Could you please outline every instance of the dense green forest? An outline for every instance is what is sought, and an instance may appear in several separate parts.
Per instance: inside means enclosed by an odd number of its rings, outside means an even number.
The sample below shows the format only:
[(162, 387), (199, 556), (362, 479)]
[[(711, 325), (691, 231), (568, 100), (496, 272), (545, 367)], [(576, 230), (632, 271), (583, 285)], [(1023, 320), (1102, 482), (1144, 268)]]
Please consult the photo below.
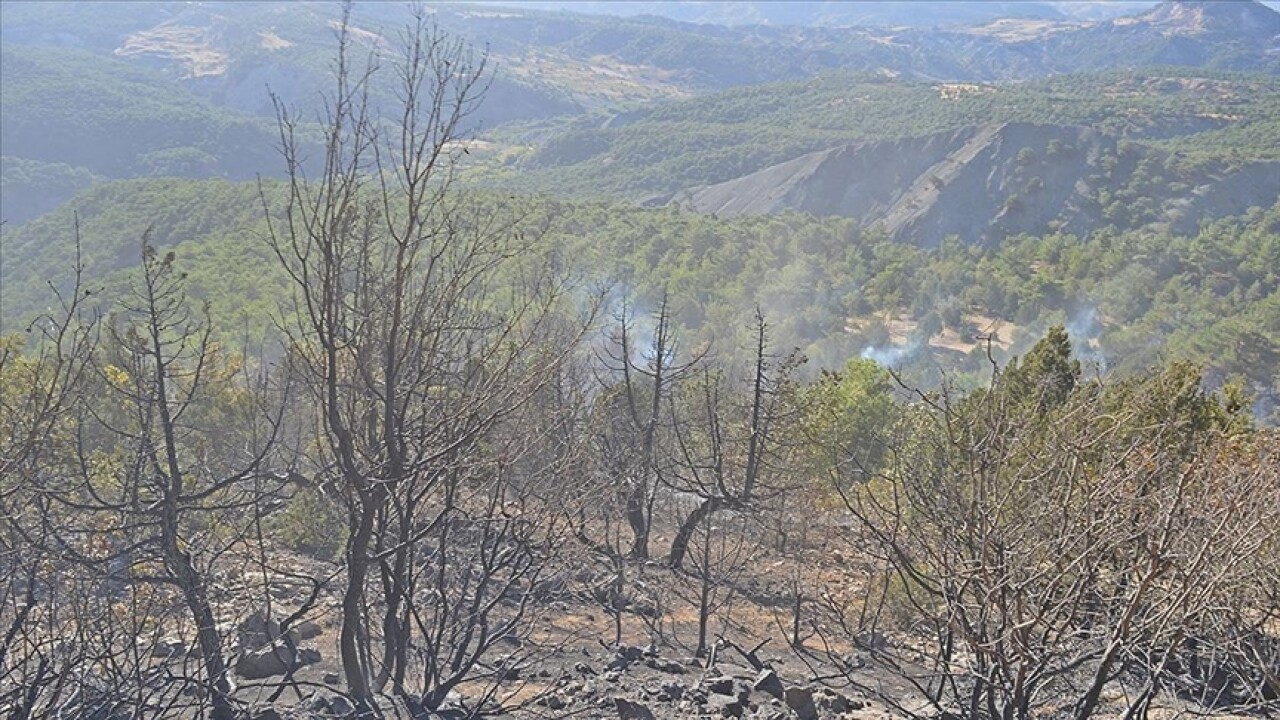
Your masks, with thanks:
[(84, 168), (56, 162), (47, 162), (16, 157), (0, 156), (0, 189), (10, 207), (22, 208), (20, 212), (10, 214), (5, 220), (19, 222), (38, 216), (55, 208), (75, 193), (105, 179)]
[[(885, 139), (926, 135), (977, 124), (1014, 121), (1089, 126), (1174, 152), (1182, 163), (1280, 158), (1280, 81), (1271, 76), (1219, 73), (1202, 70), (1155, 68), (1138, 72), (1067, 75), (1044, 81), (1004, 84), (925, 83), (861, 74), (833, 73), (798, 82), (752, 86), (666, 105), (613, 119), (579, 120), (568, 130), (536, 128), (523, 131), (540, 140), (518, 163), (520, 172), (510, 174), (514, 186), (586, 194), (622, 194), (634, 197), (671, 192), (737, 177), (802, 154), (857, 139)], [(510, 142), (519, 143), (521, 134), (511, 129)]]
[(26, 159), (75, 165), (105, 176), (165, 175), (250, 177), (272, 157), (273, 126), (202, 101), (179, 84), (154, 71), (84, 51), (7, 45), (0, 55), (0, 71), (6, 76), (3, 143)]
[[(1218, 220), (1191, 237), (1164, 233), (1101, 231), (1085, 238), (1062, 234), (1011, 237), (996, 247), (979, 248), (956, 239), (931, 250), (895, 242), (852, 221), (797, 215), (720, 219), (670, 208), (643, 209), (620, 203), (517, 199), (481, 192), (475, 197), (495, 214), (521, 218), (543, 252), (591, 284), (605, 284), (651, 308), (668, 291), (690, 347), (713, 340), (727, 348), (741, 347), (753, 307), (759, 305), (771, 318), (779, 344), (799, 347), (820, 367), (835, 368), (859, 354), (888, 359), (920, 382), (937, 383), (943, 370), (972, 387), (990, 373), (985, 346), (973, 336), (995, 332), (994, 356), (1001, 361), (1024, 350), (1052, 324), (1067, 324), (1098, 369), (1130, 374), (1157, 362), (1184, 358), (1204, 365), (1215, 385), (1236, 374), (1247, 378), (1272, 413), (1280, 375), (1280, 205), (1241, 218)], [(158, 179), (107, 183), (82, 193), (61, 210), (4, 233), (4, 300), (8, 330), (53, 302), (46, 282), (64, 287), (71, 280), (73, 211), (79, 215), (86, 273), (102, 303), (114, 299), (140, 256), (144, 232), (156, 247), (174, 249), (189, 276), (193, 294), (208, 300), (225, 339), (262, 341), (279, 312), (284, 279), (272, 263), (258, 184)], [(277, 198), (283, 186), (267, 181), (265, 195)]]

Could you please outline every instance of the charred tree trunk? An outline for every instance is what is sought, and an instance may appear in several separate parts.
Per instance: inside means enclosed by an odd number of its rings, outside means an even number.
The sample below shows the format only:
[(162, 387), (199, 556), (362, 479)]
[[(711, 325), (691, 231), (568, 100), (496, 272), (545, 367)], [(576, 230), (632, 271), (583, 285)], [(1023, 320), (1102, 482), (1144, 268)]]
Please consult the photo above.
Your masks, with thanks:
[(634, 560), (647, 560), (649, 556), (650, 516), (648, 512), (649, 484), (640, 478), (633, 486), (626, 499), (626, 517), (633, 536), (629, 557)]
[(707, 402), (711, 441), (713, 448), (716, 489), (719, 494), (706, 497), (682, 523), (673, 539), (668, 557), (668, 565), (676, 570), (682, 567), (693, 534), (700, 525), (721, 509), (744, 508), (750, 502), (757, 483), (770, 425), (770, 410), (764, 405), (770, 390), (766, 363), (767, 325), (757, 309), (757, 324), (754, 371), (748, 445), (741, 489), (735, 493), (725, 478), (723, 440), (717, 415), (719, 411), (708, 390)]
[[(149, 352), (153, 370), (154, 395), (151, 399), (158, 412), (163, 444), (163, 470), (157, 457), (155, 470), (166, 480), (160, 506), (161, 552), (168, 570), (181, 591), (196, 628), (198, 644), (209, 689), (213, 720), (233, 720), (235, 714), (231, 703), (229, 682), (212, 610), (207, 597), (206, 580), (196, 568), (190, 554), (181, 548), (179, 517), (185, 479), (179, 460), (177, 434), (173, 412), (170, 407), (168, 383), (171, 359), (165, 349), (165, 327), (169, 308), (160, 306), (165, 300), (164, 278), (170, 268), (171, 255), (158, 263), (144, 243), (144, 274)], [(208, 342), (208, 328), (200, 343), (202, 349)]]
[(678, 569), (682, 566), (694, 534), (704, 521), (708, 521), (712, 515), (730, 504), (725, 498), (719, 497), (706, 498), (688, 515), (680, 526), (672, 542), (668, 559), (668, 564), (673, 568)]
[(375, 489), (360, 493), (360, 501), (355, 509), (353, 523), (355, 530), (350, 537), (346, 553), (347, 579), (342, 598), (339, 649), (348, 694), (356, 708), (358, 718), (373, 717), (376, 711), (368, 676), (363, 659), (367, 655), (363, 646), (365, 618), (363, 605), (364, 589), (370, 566), (369, 550), (374, 532), (374, 508), (381, 504)]

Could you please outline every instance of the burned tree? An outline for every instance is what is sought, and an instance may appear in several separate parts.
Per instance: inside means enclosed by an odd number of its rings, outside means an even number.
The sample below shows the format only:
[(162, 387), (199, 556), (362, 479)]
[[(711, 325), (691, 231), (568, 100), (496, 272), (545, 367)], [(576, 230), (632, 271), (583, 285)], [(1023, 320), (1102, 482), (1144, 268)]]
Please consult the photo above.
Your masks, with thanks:
[(79, 223), (75, 227), (74, 284), (66, 294), (57, 293), (58, 311), (37, 317), (27, 328), (27, 337), (0, 337), (0, 578), (0, 694), (0, 706), (9, 708), (14, 718), (30, 718), (59, 705), (70, 691), (74, 669), (83, 662), (86, 652), (69, 640), (76, 637), (77, 623), (51, 606), (56, 580), (50, 574), (55, 524), (43, 488), (50, 484), (51, 466), (76, 413), (79, 395), (92, 376), (91, 363), (97, 339), (96, 319), (84, 311), (89, 292), (82, 282)]
[(185, 610), (203, 671), (202, 692), (207, 695), (215, 719), (235, 717), (227, 664), (211, 597), (213, 565), (230, 547), (245, 542), (265, 496), (277, 495), (283, 477), (270, 468), (284, 407), (282, 398), (273, 402), (262, 377), (255, 378), (244, 364), (226, 355), (211, 338), (212, 328), (206, 309), (192, 309), (172, 252), (161, 254), (143, 238), (140, 278), (108, 326), (110, 339), (95, 367), (105, 404), (89, 403), (78, 427), (78, 481), (53, 498), (87, 525), (85, 532), (100, 534), (107, 545), (98, 551), (72, 551), (71, 541), (59, 545), (82, 563), (95, 562), (113, 583), (151, 584), (175, 590)]
[(653, 317), (654, 326), (646, 342), (637, 338), (636, 321), (624, 303), (616, 318), (616, 328), (600, 358), (605, 372), (599, 407), (601, 426), (597, 432), (599, 450), (605, 473), (612, 477), (623, 498), (625, 518), (631, 533), (631, 545), (627, 555), (632, 560), (647, 560), (650, 555), (650, 541), (658, 492), (663, 483), (664, 464), (661, 460), (667, 427), (663, 419), (663, 406), (677, 387), (697, 369), (703, 359), (700, 353), (688, 359), (679, 359), (677, 337), (668, 296), (665, 292)]
[[(688, 408), (679, 408), (674, 401), (670, 403), (672, 450), (666, 481), (672, 491), (697, 497), (697, 505), (679, 522), (666, 562), (677, 570), (683, 565), (693, 534), (717, 512), (725, 510), (748, 511), (755, 501), (768, 499), (786, 491), (784, 486), (768, 481), (786, 474), (788, 444), (779, 441), (779, 422), (789, 416), (790, 374), (800, 359), (795, 355), (776, 362), (770, 359), (765, 318), (757, 310), (751, 376), (745, 411), (739, 411), (725, 395), (732, 392), (721, 373), (704, 372)], [(769, 486), (761, 498), (762, 481)]]
[[(242, 543), (268, 489), (280, 482), (268, 467), (283, 410), (244, 365), (222, 354), (211, 336), (208, 317), (189, 304), (172, 253), (160, 255), (144, 238), (138, 277), (110, 317), (103, 342), (90, 344), (86, 328), (73, 323), (75, 301), (31, 369), (35, 383), (21, 414), (42, 437), (39, 444), (14, 454), (10, 477), (25, 479), (6, 500), (22, 498), (23, 507), (6, 507), (8, 539), (20, 539), (41, 564), (26, 582), (27, 598), (7, 637), (37, 652), (39, 672), (25, 680), (32, 695), (24, 702), (30, 712), (126, 712), (140, 716), (167, 708), (207, 709), (215, 719), (237, 715), (213, 595), (213, 566), (232, 547)], [(73, 656), (77, 663), (52, 674), (50, 659)], [(34, 616), (39, 622), (23, 630), (16, 621)]]
[(1274, 707), (1275, 645), (1252, 621), (1267, 612), (1269, 572), (1257, 563), (1276, 544), (1279, 483), (1273, 440), (1242, 431), (1242, 420), (1204, 391), (1194, 368), (1179, 366), (1113, 385), (1076, 383), (1064, 335), (1053, 333), (1021, 363), (1012, 365), (991, 387), (957, 400), (946, 394), (922, 395), (892, 439), (885, 464), (864, 482), (836, 486), (855, 520), (860, 543), (880, 559), (884, 573), (869, 593), (863, 636), (876, 638), (881, 630), (908, 629), (929, 639), (911, 648), (876, 645), (866, 648), (916, 687), (929, 706), (915, 715), (945, 712), (963, 718), (1031, 718), (1052, 707), (1080, 720), (1117, 709), (1104, 706), (1109, 691), (1124, 688), (1124, 718), (1145, 718), (1161, 692), (1173, 690), (1208, 707)]
[(458, 683), (477, 674), (495, 677), (483, 661), (499, 638), (522, 627), (524, 605), (506, 609), (501, 601), (535, 578), (555, 529), (543, 520), (556, 516), (520, 490), (537, 484), (527, 475), (530, 444), (539, 434), (520, 427), (530, 404), (553, 382), (593, 313), (591, 300), (580, 315), (560, 275), (535, 250), (538, 228), (529, 228), (519, 208), (483, 203), (454, 186), (469, 118), (485, 93), (486, 59), (432, 25), (420, 9), (397, 49), (395, 84), (399, 105), (387, 118), (376, 115), (367, 98), (379, 66), (354, 71), (347, 19), (340, 34), (336, 82), (324, 122), (324, 153), (319, 173), (307, 173), (293, 115), (278, 103), (281, 140), (289, 179), (284, 207), (274, 207), (264, 188), (270, 246), (293, 284), (293, 299), (283, 324), (313, 406), (321, 442), (310, 467), (320, 482), (338, 489), (348, 512), (339, 648), (348, 692), (362, 717), (377, 713), (375, 696), (387, 688), (407, 706), (434, 709)]

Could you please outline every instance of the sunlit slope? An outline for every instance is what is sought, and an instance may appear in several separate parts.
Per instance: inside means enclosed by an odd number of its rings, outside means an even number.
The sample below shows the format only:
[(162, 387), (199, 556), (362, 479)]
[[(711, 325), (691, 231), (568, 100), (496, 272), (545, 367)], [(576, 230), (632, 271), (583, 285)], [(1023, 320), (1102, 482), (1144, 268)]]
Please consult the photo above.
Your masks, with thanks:
[[(756, 305), (768, 314), (778, 347), (800, 347), (818, 367), (839, 367), (851, 356), (867, 355), (901, 366), (923, 382), (937, 382), (940, 369), (979, 381), (989, 373), (985, 344), (974, 337), (992, 335), (998, 358), (1021, 352), (1053, 323), (1068, 323), (1092, 361), (1124, 372), (1178, 357), (1204, 363), (1217, 378), (1240, 372), (1261, 388), (1273, 386), (1280, 361), (1280, 204), (1183, 234), (1155, 230), (1010, 236), (985, 248), (952, 241), (926, 248), (892, 240), (884, 232), (844, 218), (818, 218), (794, 213), (720, 218), (670, 207), (647, 209), (612, 202), (568, 202), (482, 193), (475, 197), (495, 211), (523, 215), (539, 251), (590, 288), (602, 283), (632, 297), (643, 310), (669, 291), (688, 348), (711, 341), (726, 352), (745, 344)], [(151, 241), (159, 248), (173, 250), (195, 296), (208, 301), (224, 341), (234, 343), (268, 337), (290, 296), (268, 246), (256, 184), (215, 181), (145, 180), (107, 183), (86, 191), (56, 211), (17, 228), (4, 228), (0, 304), (5, 332), (21, 330), (22, 322), (56, 302), (46, 282), (67, 289), (73, 266), (73, 212), (80, 215), (86, 276), (98, 307), (108, 313), (138, 262), (141, 235), (152, 227)], [(268, 182), (268, 200), (278, 191)]]
[[(613, 194), (642, 198), (727, 181), (804, 154), (857, 141), (918, 137), (976, 126), (1013, 122), (1086, 127), (1112, 137), (1153, 145), (1176, 155), (1176, 162), (1225, 161), (1231, 163), (1280, 159), (1280, 80), (1272, 76), (1167, 69), (1138, 72), (1075, 75), (1019, 84), (927, 83), (841, 72), (802, 82), (747, 87), (610, 118), (580, 121), (562, 129), (541, 130), (511, 178), (531, 189), (578, 194)], [(519, 134), (497, 136), (518, 144)]]

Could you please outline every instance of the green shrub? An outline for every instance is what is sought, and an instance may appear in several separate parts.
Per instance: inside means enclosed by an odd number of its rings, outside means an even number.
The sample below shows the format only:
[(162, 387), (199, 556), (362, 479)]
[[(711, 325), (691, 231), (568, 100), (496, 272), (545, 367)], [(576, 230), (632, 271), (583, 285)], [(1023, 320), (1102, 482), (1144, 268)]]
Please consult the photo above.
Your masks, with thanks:
[(290, 498), (284, 509), (269, 519), (266, 530), (270, 537), (292, 550), (323, 560), (335, 559), (346, 541), (346, 530), (342, 515), (342, 509), (334, 500), (311, 488), (302, 488)]

